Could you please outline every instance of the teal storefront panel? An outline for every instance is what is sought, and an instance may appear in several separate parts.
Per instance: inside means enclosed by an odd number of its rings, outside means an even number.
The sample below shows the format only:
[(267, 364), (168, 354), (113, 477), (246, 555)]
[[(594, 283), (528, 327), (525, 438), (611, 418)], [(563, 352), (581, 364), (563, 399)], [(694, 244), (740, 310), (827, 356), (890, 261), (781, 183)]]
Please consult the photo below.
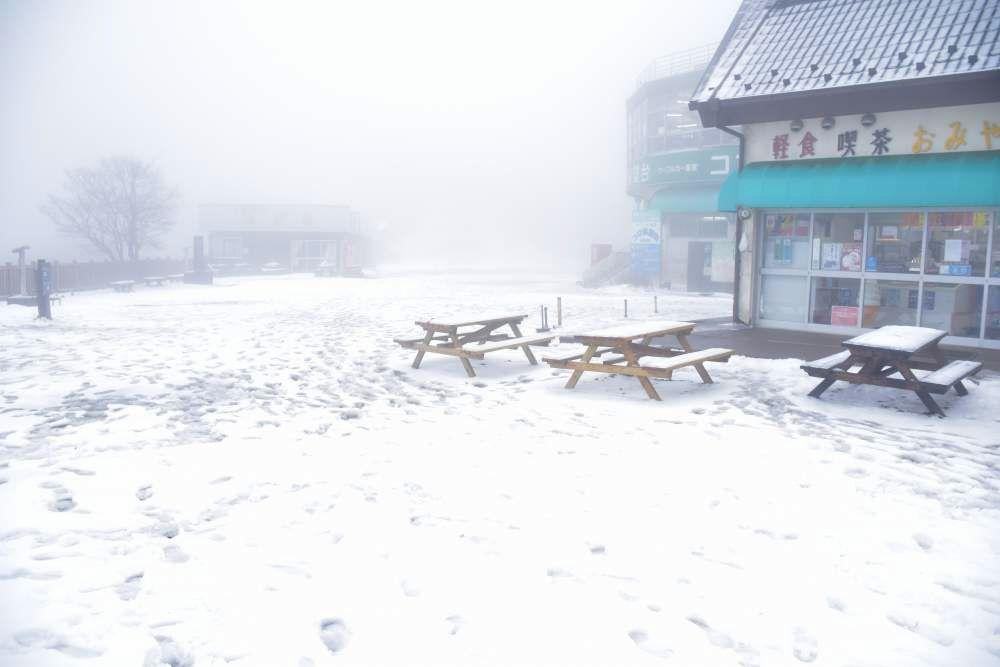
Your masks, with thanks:
[(901, 208), (924, 207), (1000, 207), (1000, 151), (989, 152), (827, 160), (787, 163), (754, 163), (728, 177), (719, 194), (718, 211), (735, 211), (737, 207), (754, 208)]
[(719, 193), (719, 187), (691, 188), (682, 188), (678, 187), (657, 191), (647, 204), (647, 208), (670, 214), (682, 214), (713, 213), (718, 211)]

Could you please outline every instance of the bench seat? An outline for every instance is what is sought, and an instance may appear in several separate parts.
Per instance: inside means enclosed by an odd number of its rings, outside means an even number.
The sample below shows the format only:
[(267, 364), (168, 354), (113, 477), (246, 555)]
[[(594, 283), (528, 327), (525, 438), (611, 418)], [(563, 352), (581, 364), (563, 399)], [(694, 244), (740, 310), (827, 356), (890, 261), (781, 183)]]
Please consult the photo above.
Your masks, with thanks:
[(979, 372), (984, 365), (980, 362), (965, 360), (956, 360), (949, 363), (940, 369), (920, 378), (920, 382), (930, 391), (937, 393), (946, 393), (950, 387)]
[(799, 367), (804, 370), (829, 371), (844, 363), (849, 359), (851, 355), (850, 351), (846, 350), (817, 360), (806, 362)]
[(670, 371), (684, 367), (711, 361), (716, 362), (728, 362), (729, 358), (734, 354), (734, 350), (721, 348), (710, 348), (703, 350), (695, 351), (668, 357), (652, 357), (642, 363), (640, 367), (654, 369), (662, 371)]
[[(585, 353), (585, 349), (580, 351), (554, 356), (547, 356), (542, 358), (543, 361), (553, 366), (555, 366), (582, 359)], [(615, 348), (599, 348), (594, 352), (593, 357), (599, 357), (611, 351)]]
[(483, 344), (470, 344), (464, 345), (461, 349), (470, 355), (481, 359), (485, 353), (501, 350), (520, 347), (526, 345), (547, 345), (556, 337), (553, 335), (546, 335), (544, 336), (524, 336), (493, 341)]

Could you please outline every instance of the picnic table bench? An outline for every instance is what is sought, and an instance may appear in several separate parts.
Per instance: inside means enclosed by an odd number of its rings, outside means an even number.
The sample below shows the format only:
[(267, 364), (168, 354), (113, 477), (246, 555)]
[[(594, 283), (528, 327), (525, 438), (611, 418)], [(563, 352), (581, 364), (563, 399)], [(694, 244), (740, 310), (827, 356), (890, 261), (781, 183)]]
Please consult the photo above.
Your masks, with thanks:
[[(412, 364), (413, 368), (419, 368), (425, 354), (429, 352), (456, 357), (460, 359), (468, 376), (475, 377), (475, 372), (469, 359), (483, 359), (485, 354), (499, 350), (521, 348), (530, 363), (537, 366), (537, 362), (530, 348), (534, 345), (547, 346), (555, 335), (522, 335), (519, 325), (528, 315), (514, 315), (437, 318), (416, 322), (425, 332), (424, 337), (409, 339), (393, 339), (402, 347), (418, 351)], [(514, 336), (496, 331), (508, 326)]]
[[(544, 357), (544, 361), (554, 368), (569, 369), (573, 372), (566, 385), (568, 389), (574, 388), (585, 371), (635, 376), (651, 399), (662, 400), (652, 384), (650, 378), (672, 379), (673, 371), (690, 366), (694, 367), (705, 384), (714, 382), (704, 366), (706, 362), (727, 362), (734, 352), (728, 349), (715, 348), (698, 351), (691, 346), (688, 337), (695, 327), (694, 322), (655, 321), (621, 325), (579, 334), (573, 338), (587, 347), (582, 353)], [(680, 347), (653, 345), (654, 339), (668, 336), (674, 337)]]
[(184, 273), (178, 273), (176, 274), (170, 274), (166, 276), (167, 282), (183, 282), (185, 275)]
[(135, 281), (131, 280), (121, 280), (119, 281), (114, 281), (109, 283), (109, 287), (111, 287), (114, 291), (119, 292), (132, 292), (134, 287)]
[(152, 286), (154, 285), (161, 286), (168, 282), (169, 280), (167, 276), (148, 276), (143, 278), (144, 283), (148, 286)]
[[(983, 366), (981, 362), (965, 360), (946, 361), (938, 345), (948, 332), (930, 328), (889, 325), (843, 342), (845, 350), (829, 356), (802, 364), (801, 368), (810, 376), (822, 379), (808, 395), (818, 398), (837, 381), (909, 390), (915, 392), (931, 413), (943, 417), (944, 412), (930, 394), (944, 394), (953, 387), (960, 397), (969, 393), (962, 381), (979, 372)], [(916, 375), (913, 370), (931, 371), (922, 377)], [(859, 370), (851, 372), (856, 365)]]

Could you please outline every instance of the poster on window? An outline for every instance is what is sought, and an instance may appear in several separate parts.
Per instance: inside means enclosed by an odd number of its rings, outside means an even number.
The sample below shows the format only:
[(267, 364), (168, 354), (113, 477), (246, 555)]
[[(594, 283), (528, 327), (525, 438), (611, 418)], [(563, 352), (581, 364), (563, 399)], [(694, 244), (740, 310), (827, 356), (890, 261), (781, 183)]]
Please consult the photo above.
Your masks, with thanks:
[(857, 306), (831, 306), (831, 325), (838, 326), (857, 326), (859, 310)]

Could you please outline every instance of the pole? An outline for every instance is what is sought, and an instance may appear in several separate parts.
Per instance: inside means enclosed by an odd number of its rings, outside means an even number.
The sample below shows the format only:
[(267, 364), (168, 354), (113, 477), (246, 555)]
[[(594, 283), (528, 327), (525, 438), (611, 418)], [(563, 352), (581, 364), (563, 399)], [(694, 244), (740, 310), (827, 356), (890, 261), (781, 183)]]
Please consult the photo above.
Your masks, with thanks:
[(624, 299), (624, 316), (626, 320), (628, 317), (628, 298)]
[(654, 294), (654, 313), (658, 315), (658, 299), (657, 295)]
[(557, 327), (562, 328), (562, 301), (561, 297), (557, 297)]
[(38, 318), (52, 320), (50, 299), (51, 289), (51, 265), (44, 260), (38, 259), (36, 271), (37, 295), (36, 299), (37, 303)]

